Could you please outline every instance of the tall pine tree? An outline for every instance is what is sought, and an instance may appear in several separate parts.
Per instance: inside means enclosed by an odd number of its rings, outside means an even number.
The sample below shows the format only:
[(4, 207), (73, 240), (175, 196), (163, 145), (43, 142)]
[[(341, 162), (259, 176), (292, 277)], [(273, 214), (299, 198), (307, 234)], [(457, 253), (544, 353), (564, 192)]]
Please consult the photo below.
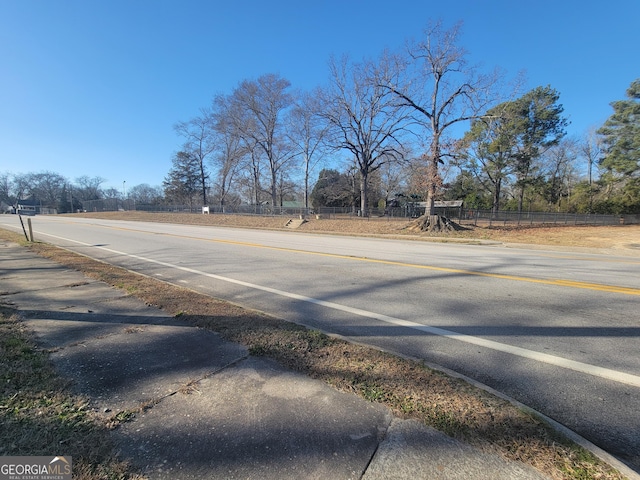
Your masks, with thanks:
[(626, 91), (628, 99), (611, 102), (614, 112), (598, 131), (603, 138), (605, 154), (601, 162), (601, 166), (608, 170), (624, 175), (640, 175), (640, 79), (636, 79)]
[(603, 140), (604, 155), (600, 161), (600, 165), (605, 171), (600, 179), (607, 185), (607, 194), (616, 206), (614, 210), (620, 213), (640, 213), (640, 79), (635, 79), (627, 90), (627, 99), (611, 102), (614, 112), (598, 131)]
[(179, 203), (187, 203), (192, 209), (195, 198), (199, 192), (200, 164), (196, 156), (184, 151), (177, 152), (172, 160), (172, 168), (163, 182), (164, 193), (167, 200)]

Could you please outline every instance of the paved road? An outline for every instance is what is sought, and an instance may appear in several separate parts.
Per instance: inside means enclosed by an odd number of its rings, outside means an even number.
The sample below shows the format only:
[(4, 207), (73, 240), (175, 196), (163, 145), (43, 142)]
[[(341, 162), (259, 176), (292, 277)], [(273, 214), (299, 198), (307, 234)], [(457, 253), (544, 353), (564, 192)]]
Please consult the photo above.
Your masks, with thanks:
[[(621, 257), (508, 248), (494, 245), (461, 245), (250, 230), (53, 217), (34, 217), (35, 237), (94, 257), (302, 323), (453, 369), (503, 392), (561, 422), (640, 471), (640, 358), (638, 354), (640, 289), (640, 257)], [(0, 224), (19, 228), (17, 217), (5, 216)]]

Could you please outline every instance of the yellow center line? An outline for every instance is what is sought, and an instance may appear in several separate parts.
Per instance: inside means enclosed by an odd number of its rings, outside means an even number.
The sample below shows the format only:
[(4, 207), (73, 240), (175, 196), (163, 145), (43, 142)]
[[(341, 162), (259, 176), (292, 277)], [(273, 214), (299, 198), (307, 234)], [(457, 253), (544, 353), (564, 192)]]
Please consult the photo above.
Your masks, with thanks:
[(561, 279), (547, 279), (483, 272), (461, 269), (416, 264), (356, 256), (319, 252), (267, 245), (233, 240), (213, 239), (167, 233), (161, 233), (123, 227), (118, 227), (99, 225), (107, 228), (144, 233), (216, 243), (266, 249), (285, 252), (359, 261), (364, 262), (381, 264), (459, 274), (539, 284), (591, 290), (629, 295), (640, 296), (640, 289), (635, 288)]

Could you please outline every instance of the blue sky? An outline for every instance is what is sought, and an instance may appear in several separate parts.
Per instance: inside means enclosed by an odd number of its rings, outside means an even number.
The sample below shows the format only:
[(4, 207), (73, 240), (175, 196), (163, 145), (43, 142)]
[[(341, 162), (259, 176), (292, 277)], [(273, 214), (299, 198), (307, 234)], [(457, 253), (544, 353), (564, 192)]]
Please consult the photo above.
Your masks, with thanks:
[(560, 92), (560, 100), (571, 123), (568, 133), (579, 136), (602, 124), (612, 112), (609, 102), (623, 98), (628, 85), (640, 75), (640, 2), (636, 0), (538, 0), (531, 2), (516, 0), (449, 1), (361, 0), (227, 0), (0, 0), (0, 172), (24, 173), (51, 170), (72, 180), (83, 175), (105, 177), (104, 188), (147, 183), (159, 186), (171, 167), (171, 157), (182, 145), (171, 126), (195, 115), (218, 93), (230, 93), (239, 82), (273, 72), (289, 80), (296, 89), (308, 90), (327, 82), (329, 55), (349, 54), (353, 60), (376, 56), (385, 48), (397, 49), (409, 37), (419, 37), (429, 20), (442, 19), (447, 26), (463, 21), (462, 45), (469, 53), (469, 60), (489, 68), (500, 67), (511, 78), (525, 70), (528, 89), (548, 84)]

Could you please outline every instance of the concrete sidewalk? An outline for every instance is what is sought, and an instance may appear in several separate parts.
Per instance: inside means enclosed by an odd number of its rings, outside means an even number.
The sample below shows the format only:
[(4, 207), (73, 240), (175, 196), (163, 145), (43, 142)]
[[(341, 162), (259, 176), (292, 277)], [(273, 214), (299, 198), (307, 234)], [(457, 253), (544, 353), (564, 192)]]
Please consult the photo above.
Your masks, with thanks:
[(42, 346), (52, 349), (51, 357), (60, 374), (73, 380), (74, 391), (87, 395), (98, 412), (107, 418), (119, 412), (130, 412), (149, 407), (112, 432), (124, 458), (130, 459), (150, 479), (444, 479), (542, 479), (547, 477), (527, 466), (481, 452), (418, 423), (394, 418), (386, 408), (353, 395), (337, 392), (325, 384), (290, 371), (269, 360), (253, 357), (241, 346), (221, 340), (217, 334), (185, 324), (117, 290), (40, 257), (12, 243), (0, 243), (0, 287), (3, 302), (15, 306)]

